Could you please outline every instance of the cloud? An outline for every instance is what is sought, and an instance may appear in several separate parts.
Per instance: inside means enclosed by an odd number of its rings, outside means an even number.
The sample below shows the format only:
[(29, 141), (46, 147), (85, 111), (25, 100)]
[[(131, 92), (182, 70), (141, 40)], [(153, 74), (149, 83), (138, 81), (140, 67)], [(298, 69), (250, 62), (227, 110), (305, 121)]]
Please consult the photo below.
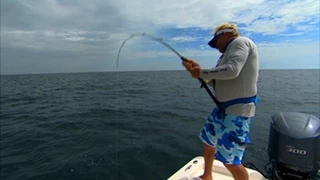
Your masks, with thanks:
[(245, 30), (269, 34), (274, 34), (285, 31), (292, 25), (294, 25), (308, 21), (318, 23), (319, 21), (319, 2), (316, 0), (280, 1), (247, 0), (236, 2), (231, 0), (221, 1), (207, 1), (199, 0), (187, 1), (177, 0), (173, 2), (168, 0), (148, 1), (141, 0), (133, 1), (126, 0), (119, 2), (118, 7), (121, 7), (124, 15), (130, 17), (130, 20), (139, 23), (146, 23), (158, 26), (169, 26), (179, 28), (188, 28), (193, 27), (209, 29), (212, 28), (219, 23), (226, 21), (234, 21), (246, 25)]
[[(210, 29), (219, 23), (226, 21), (234, 21), (248, 26), (245, 30), (266, 33), (274, 33), (285, 30), (290, 25), (308, 21), (314, 24), (319, 23), (319, 2), (315, 0), (279, 1), (247, 0), (236, 2), (232, 0), (219, 1), (199, 0), (192, 0), (188, 1), (178, 0), (174, 1), (168, 0), (156, 0), (152, 1), (140, 0), (133, 1), (127, 0), (118, 1), (114, 0), (105, 1), (101, 0), (90, 1), (82, 0), (66, 1), (48, 0), (44, 1), (40, 0), (2, 0), (2, 6), (3, 26), (12, 29), (20, 29), (29, 30), (35, 28), (39, 30), (63, 30), (68, 29), (95, 30), (117, 32), (126, 30), (128, 31), (146, 29), (153, 29), (162, 27), (188, 28), (192, 27)], [(268, 23), (268, 27), (260, 27), (263, 23)]]
[[(308, 61), (307, 55), (308, 56), (313, 56), (315, 57), (320, 54), (320, 50), (314, 47), (320, 46), (318, 42), (311, 42), (305, 41), (307, 42), (293, 43), (289, 42), (277, 43), (268, 43), (264, 44), (262, 43), (257, 45), (261, 56), (270, 57), (275, 57), (273, 58), (261, 58), (267, 61), (277, 61), (280, 59), (287, 59), (285, 60), (294, 59), (299, 59), (299, 61), (303, 61), (304, 62)], [(318, 59), (313, 59), (316, 60)]]
[[(1, 73), (19, 73), (20, 69), (15, 71), (13, 62), (19, 62), (13, 58), (26, 57), (21, 65), (35, 67), (34, 64), (46, 64), (47, 59), (52, 59), (50, 67), (56, 67), (52, 71), (65, 71), (69, 65), (70, 71), (77, 71), (74, 67), (78, 67), (78, 71), (94, 71), (105, 66), (107, 70), (112, 70), (118, 50), (122, 42), (133, 33), (145, 32), (162, 37), (182, 54), (192, 57), (205, 57), (220, 56), (206, 45), (211, 36), (211, 30), (219, 23), (228, 21), (237, 23), (241, 34), (251, 37), (258, 43), (265, 43), (274, 44), (273, 49), (269, 49), (264, 45), (261, 52), (279, 51), (282, 47), (285, 51), (289, 51), (285, 43), (293, 43), (291, 47), (302, 54), (309, 51), (298, 51), (299, 48), (303, 48), (297, 41), (301, 42), (309, 39), (314, 46), (303, 44), (311, 49), (319, 48), (319, 0), (276, 1), (250, 0), (237, 1), (229, 0), (221, 1), (213, 0), (192, 0), (188, 1), (156, 0), (152, 1), (142, 0), (131, 1), (127, 0), (96, 0), (92, 1), (82, 0), (65, 1), (59, 0), (1, 0)], [(136, 38), (127, 43), (123, 50), (123, 58), (139, 60), (156, 57), (174, 58), (170, 51), (160, 44), (144, 39)], [(58, 57), (69, 62), (63, 69), (54, 65), (53, 59)], [(29, 67), (30, 72), (40, 72), (42, 68), (49, 72), (47, 67), (39, 67), (38, 71)], [(75, 58), (71, 62), (65, 58)], [(94, 61), (97, 65), (91, 65)]]
[(193, 42), (197, 40), (197, 38), (189, 36), (176, 36), (178, 37), (174, 37), (170, 40), (172, 41), (179, 42)]
[(121, 22), (126, 22), (126, 18), (120, 15), (118, 9), (116, 9), (110, 4), (104, 1), (96, 1), (93, 3), (82, 0), (66, 1), (48, 0), (44, 1), (40, 0), (3, 0), (1, 3), (2, 11), (1, 15), (3, 18), (2, 25), (8, 29), (35, 30), (33, 29), (42, 30), (54, 30), (77, 29), (86, 30), (99, 29), (108, 30), (112, 29), (111, 25), (117, 28), (123, 27)]

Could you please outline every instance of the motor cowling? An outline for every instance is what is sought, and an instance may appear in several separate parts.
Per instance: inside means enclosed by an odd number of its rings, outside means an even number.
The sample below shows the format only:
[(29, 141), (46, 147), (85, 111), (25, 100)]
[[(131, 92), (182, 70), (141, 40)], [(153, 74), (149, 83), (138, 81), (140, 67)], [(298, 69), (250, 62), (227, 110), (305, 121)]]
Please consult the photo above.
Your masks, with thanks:
[(272, 162), (272, 179), (279, 180), (286, 180), (290, 179), (294, 180), (307, 179), (313, 174), (317, 173), (320, 168), (320, 120), (316, 117), (312, 115), (294, 112), (280, 112), (273, 116), (270, 124), (268, 148), (269, 161)]

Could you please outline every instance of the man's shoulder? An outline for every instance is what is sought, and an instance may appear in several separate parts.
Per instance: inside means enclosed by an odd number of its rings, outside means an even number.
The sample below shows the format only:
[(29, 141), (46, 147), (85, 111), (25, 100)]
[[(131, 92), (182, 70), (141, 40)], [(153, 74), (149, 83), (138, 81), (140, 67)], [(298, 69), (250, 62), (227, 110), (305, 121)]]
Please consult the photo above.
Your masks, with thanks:
[(244, 36), (240, 36), (236, 38), (235, 41), (235, 42), (242, 43), (250, 43), (255, 44), (253, 41), (253, 40), (248, 37)]
[(255, 45), (254, 41), (247, 37), (243, 36), (238, 36), (240, 37), (235, 38), (233, 42), (231, 44), (232, 47), (230, 48), (232, 49), (244, 46), (251, 48), (249, 49), (254, 48), (255, 50), (256, 46), (256, 43)]

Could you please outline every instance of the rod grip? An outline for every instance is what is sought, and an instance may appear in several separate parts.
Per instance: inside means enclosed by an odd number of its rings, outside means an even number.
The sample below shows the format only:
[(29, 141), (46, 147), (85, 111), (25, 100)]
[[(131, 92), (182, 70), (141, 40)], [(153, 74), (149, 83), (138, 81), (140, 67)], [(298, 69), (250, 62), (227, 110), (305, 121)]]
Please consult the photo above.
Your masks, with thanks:
[(183, 61), (187, 60), (186, 59), (186, 58), (182, 56), (181, 59)]

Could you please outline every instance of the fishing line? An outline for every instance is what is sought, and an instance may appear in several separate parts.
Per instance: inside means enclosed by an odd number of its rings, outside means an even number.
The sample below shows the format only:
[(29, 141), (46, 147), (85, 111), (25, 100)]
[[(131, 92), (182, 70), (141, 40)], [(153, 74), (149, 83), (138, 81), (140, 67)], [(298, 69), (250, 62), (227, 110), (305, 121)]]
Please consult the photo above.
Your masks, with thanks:
[[(186, 59), (172, 47), (167, 43), (164, 40), (163, 42), (163, 38), (159, 38), (149, 34), (145, 33), (133, 33), (135, 34), (131, 34), (128, 38), (124, 40), (120, 47), (118, 51), (116, 68), (118, 68), (120, 55), (121, 53), (122, 47), (124, 46), (126, 42), (135, 37), (145, 37), (158, 42), (165, 46), (173, 52), (183, 61), (187, 60)], [(206, 84), (203, 79), (199, 78), (198, 79), (201, 84), (200, 88), (205, 88), (208, 93), (212, 99), (219, 109), (222, 109), (220, 105), (220, 103), (212, 93)]]

